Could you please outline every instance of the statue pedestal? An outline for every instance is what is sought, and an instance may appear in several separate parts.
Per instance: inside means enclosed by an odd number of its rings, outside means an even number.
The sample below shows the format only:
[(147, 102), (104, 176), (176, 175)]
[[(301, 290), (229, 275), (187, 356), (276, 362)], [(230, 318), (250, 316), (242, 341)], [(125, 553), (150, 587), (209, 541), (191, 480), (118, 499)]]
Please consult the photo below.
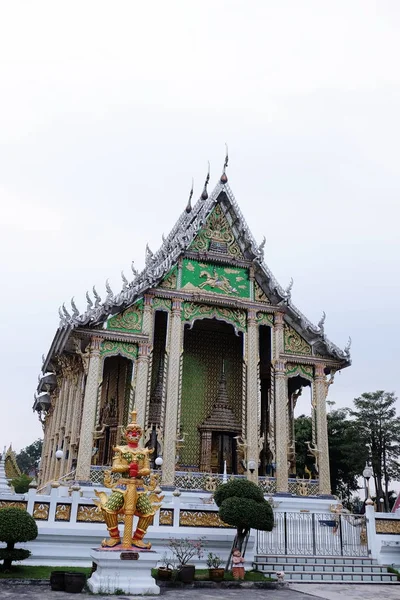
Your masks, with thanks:
[(142, 551), (133, 548), (128, 550), (118, 547), (113, 549), (93, 549), (90, 554), (92, 561), (97, 565), (97, 569), (88, 580), (87, 584), (91, 592), (96, 593), (114, 594), (117, 592), (125, 594), (138, 595), (159, 595), (160, 589), (151, 574), (151, 569), (156, 567), (157, 563), (160, 559), (160, 555), (153, 551)]

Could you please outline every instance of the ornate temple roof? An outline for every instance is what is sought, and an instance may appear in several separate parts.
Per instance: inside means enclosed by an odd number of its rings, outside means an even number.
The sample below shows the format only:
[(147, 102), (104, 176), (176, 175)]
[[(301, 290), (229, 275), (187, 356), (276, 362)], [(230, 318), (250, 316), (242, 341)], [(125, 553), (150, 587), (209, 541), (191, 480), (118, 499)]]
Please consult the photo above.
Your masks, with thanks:
[(106, 281), (106, 297), (103, 302), (93, 287), (94, 301), (86, 293), (87, 307), (83, 313), (79, 312), (73, 300), (71, 301), (72, 313), (69, 313), (64, 305), (59, 309), (60, 323), (48, 354), (43, 363), (42, 372), (47, 373), (51, 357), (62, 352), (72, 331), (78, 328), (101, 328), (109, 317), (124, 310), (138, 300), (150, 289), (158, 286), (184, 253), (190, 251), (190, 246), (216, 205), (219, 205), (233, 233), (243, 261), (251, 263), (254, 268), (256, 281), (273, 306), (280, 305), (285, 313), (285, 322), (301, 335), (313, 348), (313, 353), (338, 361), (341, 368), (350, 365), (350, 341), (343, 351), (325, 336), (324, 327), (325, 314), (317, 325), (312, 324), (291, 300), (291, 284), (286, 290), (281, 287), (264, 261), (264, 253), (265, 237), (261, 244), (257, 244), (246, 222), (230, 187), (224, 170), (223, 174), (211, 194), (207, 193), (208, 177), (202, 194), (193, 208), (190, 201), (157, 252), (153, 253), (146, 247), (145, 268), (139, 273), (132, 267), (134, 278), (129, 282), (122, 272), (122, 290), (114, 294)]

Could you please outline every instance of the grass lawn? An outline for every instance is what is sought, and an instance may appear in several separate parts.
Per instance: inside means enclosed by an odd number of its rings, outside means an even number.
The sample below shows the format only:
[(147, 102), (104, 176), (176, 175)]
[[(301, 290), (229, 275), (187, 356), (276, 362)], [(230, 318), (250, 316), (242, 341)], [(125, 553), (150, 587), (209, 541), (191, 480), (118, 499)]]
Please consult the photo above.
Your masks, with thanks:
[(5, 574), (0, 566), (0, 579), (45, 579), (49, 580), (51, 572), (56, 571), (81, 572), (89, 576), (91, 569), (83, 567), (62, 567), (40, 566), (20, 565), (12, 566), (12, 571)]

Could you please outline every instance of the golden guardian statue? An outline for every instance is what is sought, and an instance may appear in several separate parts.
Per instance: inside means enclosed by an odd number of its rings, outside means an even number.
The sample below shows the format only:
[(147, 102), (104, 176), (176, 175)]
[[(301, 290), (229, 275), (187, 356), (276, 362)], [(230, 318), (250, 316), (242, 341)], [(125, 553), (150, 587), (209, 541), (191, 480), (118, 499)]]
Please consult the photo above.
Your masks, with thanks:
[[(142, 541), (152, 521), (155, 513), (160, 508), (163, 497), (159, 495), (158, 481), (157, 477), (151, 475), (149, 456), (154, 450), (138, 446), (142, 433), (142, 429), (136, 422), (136, 411), (132, 411), (132, 422), (128, 424), (124, 432), (126, 444), (114, 447), (114, 454), (111, 472), (106, 472), (105, 485), (112, 488), (110, 496), (103, 492), (94, 491), (99, 499), (95, 501), (103, 513), (110, 537), (102, 542), (102, 547), (114, 547), (120, 545), (125, 549), (133, 547), (141, 549), (150, 549), (152, 544)], [(118, 525), (119, 515), (124, 515), (124, 528), (122, 544)], [(120, 477), (114, 485), (110, 483), (112, 473), (119, 473)], [(143, 481), (143, 477), (150, 477), (150, 485), (146, 486)], [(136, 529), (133, 534), (134, 516), (138, 517)]]

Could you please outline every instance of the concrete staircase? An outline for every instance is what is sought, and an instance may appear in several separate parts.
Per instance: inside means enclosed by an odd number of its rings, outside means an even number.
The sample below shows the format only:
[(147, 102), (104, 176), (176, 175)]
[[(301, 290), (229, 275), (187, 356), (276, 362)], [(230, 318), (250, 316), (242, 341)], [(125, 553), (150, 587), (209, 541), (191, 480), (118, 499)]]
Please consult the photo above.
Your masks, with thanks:
[(376, 560), (364, 557), (352, 557), (330, 556), (321, 557), (309, 556), (275, 555), (256, 555), (253, 564), (254, 569), (265, 574), (265, 576), (276, 578), (276, 571), (285, 571), (285, 582), (323, 583), (357, 583), (380, 584), (385, 583), (398, 584), (396, 575), (388, 573), (386, 568), (378, 565)]

